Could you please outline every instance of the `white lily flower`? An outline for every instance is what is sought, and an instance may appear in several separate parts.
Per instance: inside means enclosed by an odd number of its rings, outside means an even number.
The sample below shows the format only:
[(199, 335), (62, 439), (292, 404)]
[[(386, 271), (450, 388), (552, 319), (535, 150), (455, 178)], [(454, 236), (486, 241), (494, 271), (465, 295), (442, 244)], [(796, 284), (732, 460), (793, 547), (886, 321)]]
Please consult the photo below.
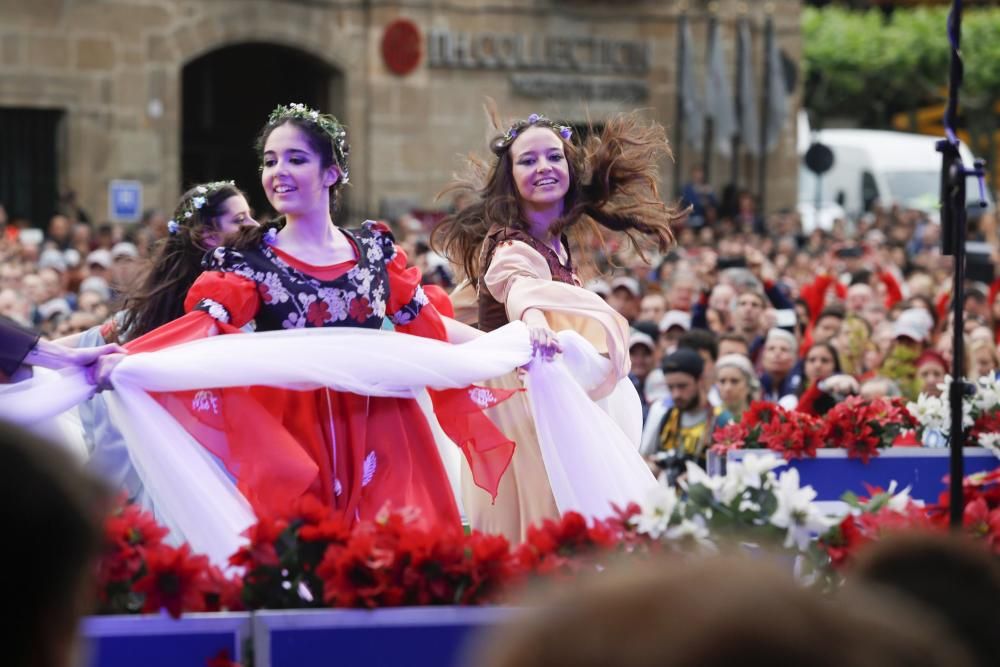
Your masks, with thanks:
[(788, 529), (784, 545), (787, 548), (794, 545), (800, 550), (807, 549), (814, 533), (823, 532), (835, 522), (824, 516), (813, 502), (817, 492), (810, 486), (800, 487), (798, 471), (793, 468), (782, 473), (778, 479), (773, 491), (778, 502), (778, 507), (769, 522), (776, 527)]
[(692, 461), (686, 461), (686, 477), (681, 483), (684, 490), (688, 490), (691, 486), (702, 485), (711, 491), (714, 497), (718, 498), (718, 493), (725, 481), (724, 477), (718, 476), (714, 477), (707, 474), (702, 468)]
[(642, 510), (640, 514), (632, 517), (631, 522), (640, 534), (649, 534), (653, 539), (658, 539), (667, 532), (672, 517), (679, 503), (676, 489), (658, 486), (650, 488), (640, 506)]
[(727, 472), (727, 476), (734, 476), (740, 478), (745, 486), (755, 488), (761, 488), (766, 485), (769, 473), (779, 467), (787, 465), (787, 461), (771, 453), (747, 453), (740, 462), (730, 463)]

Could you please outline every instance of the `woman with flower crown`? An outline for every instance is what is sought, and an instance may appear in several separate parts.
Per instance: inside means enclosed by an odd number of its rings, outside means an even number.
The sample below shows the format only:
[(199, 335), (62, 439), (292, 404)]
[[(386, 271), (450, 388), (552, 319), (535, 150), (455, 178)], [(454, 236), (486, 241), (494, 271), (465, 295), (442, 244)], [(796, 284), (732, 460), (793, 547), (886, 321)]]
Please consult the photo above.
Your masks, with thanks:
[[(159, 242), (141, 279), (134, 285), (125, 287), (122, 309), (110, 320), (103, 325), (62, 340), (63, 344), (85, 347), (112, 342), (122, 343), (130, 353), (155, 349), (148, 339), (140, 343), (130, 342), (182, 316), (184, 297), (202, 271), (201, 263), (206, 253), (233, 239), (241, 228), (257, 226), (244, 193), (231, 180), (196, 184), (182, 195), (168, 224), (168, 236)], [(89, 458), (86, 464), (116, 489), (124, 491), (129, 498), (150, 506), (141, 483), (131, 463), (123, 437), (108, 417), (106, 396), (99, 394), (79, 405), (79, 415)], [(118, 358), (109, 360), (105, 374)]]
[[(419, 270), (408, 268), (405, 253), (395, 246), (388, 226), (370, 221), (353, 230), (337, 228), (331, 220), (348, 177), (346, 131), (335, 118), (296, 104), (276, 108), (257, 139), (263, 189), (280, 218), (263, 226), (243, 230), (231, 244), (217, 248), (205, 257), (203, 270), (183, 300), (187, 314), (133, 342), (142, 350), (162, 349), (220, 333), (235, 333), (252, 320), (257, 333), (232, 339), (252, 339), (274, 355), (273, 366), (297, 369), (311, 361), (286, 352), (289, 337), (268, 337), (268, 332), (360, 329), (377, 335), (388, 317), (397, 332), (458, 343), (479, 332), (441, 317), (422, 292)], [(220, 374), (218, 387), (157, 395), (156, 400), (209, 452), (219, 460), (257, 515), (285, 514), (303, 496), (312, 495), (350, 521), (375, 518), (381, 509), (416, 510), (414, 519), (426, 526), (461, 527), (456, 501), (429, 422), (417, 400), (379, 392), (341, 391), (325, 388), (296, 391), (286, 381), (239, 387)], [(431, 392), (444, 431), (474, 458), (476, 447), (488, 451), (510, 445), (469, 397), (469, 391)], [(372, 364), (406, 365), (409, 359), (402, 356), (373, 359)], [(324, 342), (322, 335), (301, 337), (303, 345)], [(300, 369), (308, 378), (292, 384), (315, 385), (308, 368)], [(367, 349), (356, 349), (354, 361), (366, 359)], [(495, 391), (486, 402), (496, 402), (503, 394)]]
[[(595, 294), (581, 287), (569, 241), (602, 228), (624, 236), (638, 249), (643, 236), (653, 241), (663, 250), (674, 240), (669, 226), (680, 214), (662, 202), (657, 193), (657, 160), (670, 154), (662, 126), (643, 124), (634, 113), (609, 119), (601, 131), (580, 144), (574, 142), (571, 128), (534, 113), (491, 141), (492, 164), (473, 158), (468, 177), (455, 181), (443, 192), (473, 195), (475, 202), (444, 220), (435, 231), (431, 242), (462, 268), (478, 293), (478, 327), (488, 332), (518, 319), (527, 324), (535, 351), (535, 365), (563, 356), (578, 367), (581, 338), (607, 357), (602, 368), (582, 385), (595, 402), (628, 392), (628, 322)], [(637, 452), (605, 445), (601, 452), (574, 451), (581, 441), (567, 442), (566, 422), (591, 421), (578, 425), (582, 439), (599, 424), (591, 417), (562, 414), (562, 423), (539, 407), (539, 397), (529, 397), (538, 387), (529, 385), (527, 391), (486, 412), (516, 446), (510, 468), (502, 479), (495, 501), (471, 484), (463, 483), (463, 504), (473, 529), (502, 533), (516, 542), (525, 539), (529, 524), (558, 516), (562, 510), (608, 507), (606, 499), (636, 499), (654, 480)], [(492, 387), (513, 391), (522, 388), (521, 376), (513, 372), (490, 383)], [(618, 426), (635, 417), (627, 409)], [(488, 109), (497, 128), (501, 127), (494, 109)], [(563, 410), (555, 398), (551, 412)], [(567, 342), (574, 344), (574, 350), (563, 350)], [(569, 388), (563, 381), (558, 394)]]

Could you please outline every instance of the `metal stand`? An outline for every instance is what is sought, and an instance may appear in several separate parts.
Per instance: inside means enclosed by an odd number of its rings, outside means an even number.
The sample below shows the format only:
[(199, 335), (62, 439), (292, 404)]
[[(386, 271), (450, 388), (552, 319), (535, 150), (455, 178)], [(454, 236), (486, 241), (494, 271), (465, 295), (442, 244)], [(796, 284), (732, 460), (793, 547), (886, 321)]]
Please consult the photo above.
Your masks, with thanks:
[(942, 153), (941, 194), (942, 254), (954, 256), (955, 269), (952, 296), (953, 320), (952, 379), (948, 395), (951, 421), (949, 442), (950, 450), (950, 525), (953, 530), (961, 530), (964, 511), (963, 483), (964, 473), (963, 449), (965, 438), (962, 422), (964, 397), (975, 389), (964, 382), (964, 315), (967, 223), (966, 214), (966, 178), (971, 175), (978, 176), (981, 195), (981, 201), (985, 202), (983, 176), (984, 161), (977, 160), (970, 170), (963, 165), (959, 150), (959, 142), (955, 129), (959, 95), (964, 72), (960, 53), (962, 0), (954, 0), (948, 20), (948, 32), (951, 48), (948, 101), (944, 121), (946, 138), (937, 142), (937, 151)]

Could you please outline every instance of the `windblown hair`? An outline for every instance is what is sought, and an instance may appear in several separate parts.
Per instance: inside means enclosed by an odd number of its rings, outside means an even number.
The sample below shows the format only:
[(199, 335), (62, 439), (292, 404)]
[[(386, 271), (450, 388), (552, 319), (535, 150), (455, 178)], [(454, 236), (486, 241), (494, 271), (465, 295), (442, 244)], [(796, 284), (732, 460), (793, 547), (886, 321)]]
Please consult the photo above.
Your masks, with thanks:
[[(588, 233), (600, 236), (601, 228), (623, 234), (641, 257), (643, 241), (654, 241), (663, 252), (675, 241), (670, 227), (687, 213), (662, 202), (658, 191), (659, 159), (672, 156), (663, 126), (643, 122), (635, 113), (610, 117), (600, 134), (593, 133), (579, 146), (550, 123), (537, 123), (561, 137), (570, 179), (562, 215), (551, 230), (555, 234), (566, 233), (578, 238)], [(513, 175), (512, 139), (534, 124), (522, 119), (489, 143), (495, 158), (490, 164), (474, 154), (468, 157), (464, 173), (458, 175), (437, 197), (473, 195), (474, 203), (446, 217), (433, 232), (431, 240), (433, 248), (461, 267), (470, 280), (476, 280), (480, 273), (480, 248), (489, 229), (496, 224), (526, 228)], [(495, 108), (488, 102), (487, 112), (496, 128), (501, 128)]]
[[(158, 243), (149, 266), (137, 287), (127, 292), (122, 303), (123, 319), (115, 329), (114, 337), (120, 341), (131, 340), (184, 315), (183, 303), (186, 294), (202, 271), (201, 262), (205, 254), (215, 246), (206, 243), (206, 238), (217, 231), (217, 220), (223, 213), (223, 204), (231, 197), (245, 195), (235, 185), (223, 185), (201, 195), (197, 185), (183, 194), (175, 211), (176, 230)], [(191, 200), (205, 195), (205, 202), (199, 209), (191, 205)], [(183, 217), (184, 210), (193, 212), (190, 218)]]

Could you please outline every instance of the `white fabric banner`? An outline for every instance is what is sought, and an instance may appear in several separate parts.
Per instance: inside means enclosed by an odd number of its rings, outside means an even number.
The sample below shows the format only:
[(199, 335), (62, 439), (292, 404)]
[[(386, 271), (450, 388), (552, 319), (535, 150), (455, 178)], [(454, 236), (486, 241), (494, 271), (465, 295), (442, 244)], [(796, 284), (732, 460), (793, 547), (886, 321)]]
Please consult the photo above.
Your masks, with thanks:
[[(460, 346), (393, 332), (358, 329), (322, 328), (211, 337), (158, 351), (127, 356), (111, 374), (114, 391), (106, 393), (112, 417), (126, 438), (129, 454), (153, 504), (165, 525), (221, 567), (243, 542), (241, 534), (255, 519), (249, 505), (219, 463), (146, 392), (177, 391), (260, 385), (302, 390), (322, 387), (365, 395), (421, 398), (424, 388), (460, 388), (505, 374), (531, 360), (531, 344), (524, 323), (515, 322)], [(561, 511), (574, 509), (588, 516), (607, 516), (611, 503), (622, 504), (641, 497), (647, 485), (656, 483), (637, 450), (642, 417), (637, 395), (626, 377), (611, 397), (595, 404), (585, 391), (598, 383), (610, 364), (575, 332), (560, 332), (565, 352), (553, 363), (533, 362), (527, 372), (528, 393), (554, 494)], [(51, 419), (93, 393), (80, 371), (67, 371), (0, 388), (0, 416), (21, 423)]]

